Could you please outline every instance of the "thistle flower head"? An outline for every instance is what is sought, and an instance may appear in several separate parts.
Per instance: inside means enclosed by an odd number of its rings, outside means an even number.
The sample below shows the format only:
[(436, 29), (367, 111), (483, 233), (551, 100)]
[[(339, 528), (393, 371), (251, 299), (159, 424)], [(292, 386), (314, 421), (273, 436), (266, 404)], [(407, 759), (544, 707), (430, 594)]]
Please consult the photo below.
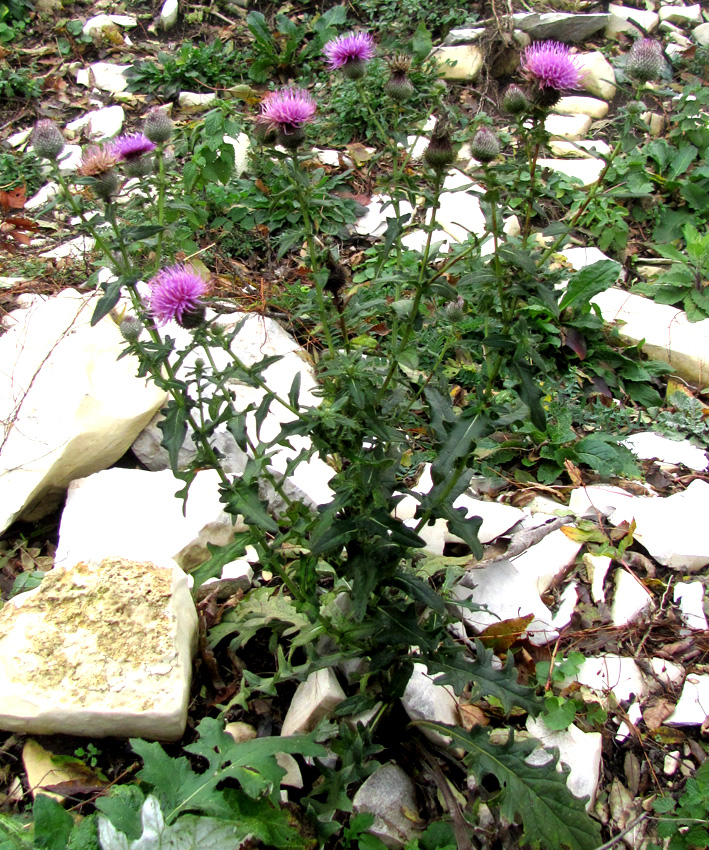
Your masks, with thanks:
[(143, 327), (142, 323), (139, 318), (133, 315), (127, 315), (121, 322), (119, 328), (121, 334), (124, 339), (129, 342), (134, 342), (138, 340), (142, 331)]
[(113, 169), (119, 160), (112, 147), (94, 146), (87, 147), (83, 152), (81, 161), (77, 170), (78, 176), (89, 177), (97, 177), (106, 173)]
[(149, 138), (142, 133), (135, 133), (121, 136), (113, 142), (113, 150), (118, 160), (123, 160), (128, 161), (136, 159), (154, 150), (156, 146)]
[(526, 111), (528, 105), (528, 101), (527, 97), (522, 89), (516, 85), (512, 84), (506, 90), (503, 95), (501, 103), (503, 110), (512, 115), (519, 115)]
[(534, 42), (524, 50), (521, 66), (523, 75), (535, 88), (535, 98), (540, 105), (545, 106), (553, 105), (559, 99), (561, 91), (577, 87), (582, 75), (577, 59), (571, 55), (567, 46), (556, 41)]
[(465, 303), (463, 297), (459, 295), (456, 300), (448, 303), (445, 307), (445, 314), (449, 321), (454, 324), (457, 324), (463, 321), (465, 317)]
[(35, 125), (32, 136), (32, 142), (34, 149), (39, 156), (49, 160), (56, 160), (61, 152), (65, 145), (65, 140), (56, 124), (51, 119), (43, 119), (38, 121)]
[(143, 131), (149, 141), (158, 144), (165, 143), (171, 138), (173, 130), (173, 122), (163, 109), (159, 107), (153, 107), (147, 114), (144, 123)]
[(276, 129), (279, 140), (284, 146), (294, 148), (298, 146), (305, 136), (305, 126), (312, 120), (317, 108), (315, 103), (310, 94), (305, 90), (296, 88), (291, 88), (271, 93), (264, 98), (261, 107), (260, 123), (270, 125)]
[(345, 35), (337, 37), (327, 42), (323, 48), (323, 52), (328, 61), (328, 69), (333, 70), (342, 69), (343, 73), (351, 79), (358, 79), (364, 75), (366, 63), (374, 57), (375, 47), (373, 37), (367, 32), (351, 32)]
[(626, 69), (627, 75), (639, 82), (645, 83), (658, 78), (663, 68), (664, 63), (662, 47), (659, 42), (648, 38), (643, 38), (635, 41), (632, 46), (627, 57)]
[(201, 299), (209, 290), (209, 284), (191, 268), (177, 264), (162, 270), (149, 281), (150, 292), (149, 299), (150, 311), (160, 326), (174, 320), (184, 326), (195, 326), (190, 322), (196, 316), (203, 316), (204, 305)]
[(472, 154), (479, 162), (487, 164), (496, 158), (500, 152), (500, 143), (496, 134), (486, 127), (481, 127), (477, 132), (473, 139), (471, 146)]

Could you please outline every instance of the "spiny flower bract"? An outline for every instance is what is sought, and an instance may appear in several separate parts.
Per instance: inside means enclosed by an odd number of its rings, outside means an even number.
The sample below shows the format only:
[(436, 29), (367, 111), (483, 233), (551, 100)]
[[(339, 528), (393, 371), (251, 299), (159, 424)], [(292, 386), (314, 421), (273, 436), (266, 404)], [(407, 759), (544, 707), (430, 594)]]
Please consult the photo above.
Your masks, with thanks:
[(129, 160), (137, 158), (149, 153), (155, 149), (156, 145), (142, 133), (135, 133), (121, 136), (113, 142), (113, 150), (116, 156), (120, 160)]
[(375, 46), (373, 37), (367, 32), (352, 32), (335, 38), (327, 42), (324, 46), (323, 51), (328, 61), (328, 65), (331, 70), (339, 69), (349, 62), (354, 61), (365, 62), (370, 60), (374, 55)]
[(55, 161), (65, 146), (65, 140), (55, 122), (49, 119), (43, 119), (38, 121), (35, 125), (32, 136), (32, 142), (34, 149), (38, 155), (46, 159)]
[(662, 71), (664, 63), (662, 47), (659, 42), (648, 38), (643, 38), (635, 41), (632, 46), (627, 57), (626, 69), (627, 75), (642, 83), (648, 82), (659, 77)]
[(571, 55), (567, 46), (556, 41), (534, 42), (525, 49), (521, 62), (522, 73), (525, 78), (540, 89), (552, 89), (558, 92), (576, 87), (581, 77), (581, 72), (576, 58)]
[(165, 143), (171, 138), (173, 130), (173, 122), (162, 107), (154, 107), (149, 110), (146, 116), (143, 127), (145, 136), (152, 142), (156, 144)]
[(149, 308), (159, 325), (163, 325), (174, 320), (182, 324), (185, 316), (200, 310), (203, 306), (201, 299), (209, 290), (209, 284), (190, 267), (180, 264), (176, 264), (162, 270), (149, 281), (150, 292), (149, 299)]

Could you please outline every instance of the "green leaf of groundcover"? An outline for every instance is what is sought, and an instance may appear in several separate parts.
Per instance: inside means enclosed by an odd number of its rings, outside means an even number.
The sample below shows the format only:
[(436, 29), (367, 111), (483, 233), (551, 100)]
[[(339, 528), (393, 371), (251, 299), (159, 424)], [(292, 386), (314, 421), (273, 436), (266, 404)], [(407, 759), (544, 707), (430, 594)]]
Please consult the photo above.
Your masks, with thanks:
[(594, 296), (611, 287), (617, 282), (620, 270), (620, 264), (610, 260), (602, 260), (585, 267), (571, 277), (559, 305), (562, 310), (567, 307), (587, 304)]
[(71, 832), (74, 826), (74, 821), (70, 814), (54, 799), (44, 794), (38, 794), (35, 799), (33, 807), (34, 829), (34, 846), (40, 850), (65, 850)]
[(468, 754), (465, 759), (479, 783), (488, 774), (494, 775), (501, 786), (499, 799), (503, 816), (512, 822), (517, 815), (521, 818), (524, 830), (523, 843), (536, 848), (554, 848), (558, 850), (593, 850), (600, 845), (600, 826), (586, 814), (584, 801), (572, 795), (566, 784), (567, 771), (557, 773), (558, 752), (544, 765), (534, 766), (527, 763), (526, 759), (539, 744), (536, 740), (515, 741), (511, 729), (508, 741), (502, 745), (490, 744), (489, 731), (479, 726), (466, 733), (462, 728), (424, 721), (415, 724), (452, 737), (454, 746), (462, 747)]

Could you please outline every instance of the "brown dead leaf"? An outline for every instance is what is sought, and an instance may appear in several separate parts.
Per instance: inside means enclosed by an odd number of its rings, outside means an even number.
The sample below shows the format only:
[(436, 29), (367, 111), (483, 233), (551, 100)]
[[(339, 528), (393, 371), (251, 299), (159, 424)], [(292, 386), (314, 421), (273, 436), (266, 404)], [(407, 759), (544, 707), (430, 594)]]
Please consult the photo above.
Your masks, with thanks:
[(574, 465), (572, 461), (567, 458), (564, 462), (565, 468), (573, 485), (577, 487), (582, 487), (584, 484), (581, 473), (578, 467)]
[(19, 210), (24, 209), (26, 198), (26, 188), (23, 186), (8, 191), (0, 190), (0, 206), (4, 211), (13, 210)]
[(648, 729), (652, 731), (660, 728), (665, 720), (672, 714), (675, 708), (674, 704), (664, 697), (660, 697), (645, 708), (643, 712), (643, 719)]
[(347, 150), (357, 167), (359, 167), (373, 158), (375, 151), (366, 147), (360, 143), (353, 143), (346, 146)]
[(529, 614), (521, 617), (505, 620), (498, 623), (494, 623), (483, 630), (479, 637), (486, 648), (492, 648), (495, 653), (506, 652), (521, 636), (529, 624), (534, 618), (534, 614)]
[(461, 717), (461, 724), (465, 731), (469, 731), (476, 726), (485, 726), (489, 725), (489, 719), (483, 710), (479, 706), (471, 704), (460, 704), (459, 709)]

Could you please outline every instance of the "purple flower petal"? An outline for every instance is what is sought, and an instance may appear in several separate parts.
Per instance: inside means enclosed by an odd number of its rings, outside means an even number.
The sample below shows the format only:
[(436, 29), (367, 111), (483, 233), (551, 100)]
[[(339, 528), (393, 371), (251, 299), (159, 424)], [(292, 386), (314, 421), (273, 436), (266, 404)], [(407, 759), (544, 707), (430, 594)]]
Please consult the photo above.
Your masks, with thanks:
[(291, 88), (268, 94), (262, 102), (261, 109), (261, 119), (275, 126), (283, 133), (287, 135), (301, 128), (312, 120), (317, 108), (315, 103), (310, 94), (305, 90), (296, 88)]
[(124, 135), (115, 140), (112, 146), (114, 155), (120, 160), (128, 160), (137, 158), (154, 150), (157, 146), (142, 133)]
[(181, 322), (185, 313), (189, 313), (203, 306), (201, 296), (205, 295), (209, 289), (208, 283), (201, 278), (192, 268), (177, 264), (162, 270), (149, 281), (150, 292), (149, 299), (149, 308), (159, 325), (163, 325), (174, 320)]
[(341, 68), (350, 62), (364, 63), (372, 59), (375, 51), (375, 46), (373, 38), (368, 32), (352, 32), (331, 40), (324, 45), (323, 52), (328, 61), (328, 69), (333, 70)]
[(576, 87), (582, 76), (576, 58), (570, 54), (567, 46), (554, 41), (537, 42), (527, 47), (522, 58), (522, 73), (527, 80), (541, 88), (550, 88), (559, 91)]

